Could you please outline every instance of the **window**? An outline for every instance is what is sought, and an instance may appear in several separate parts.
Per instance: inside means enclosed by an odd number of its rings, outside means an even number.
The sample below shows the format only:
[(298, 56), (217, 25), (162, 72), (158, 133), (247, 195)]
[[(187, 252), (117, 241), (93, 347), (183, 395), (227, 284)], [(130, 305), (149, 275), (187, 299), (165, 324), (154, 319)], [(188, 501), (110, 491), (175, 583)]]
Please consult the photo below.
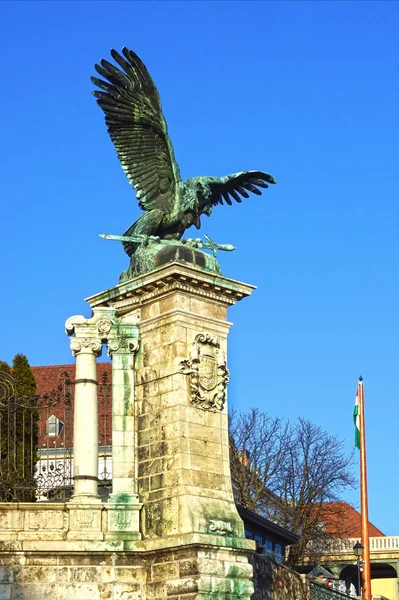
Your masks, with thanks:
[(255, 534), (255, 538), (254, 538), (258, 546), (262, 546), (263, 544), (262, 536), (256, 535)]
[(276, 543), (275, 546), (275, 559), (279, 562), (283, 562), (283, 548), (281, 544)]
[(271, 541), (267, 540), (266, 539), (265, 545), (265, 549), (267, 554), (273, 554), (273, 543)]
[(64, 426), (63, 422), (53, 415), (52, 415), (47, 419), (46, 426), (46, 430), (47, 436), (51, 437), (55, 437), (58, 436), (61, 432)]
[(246, 529), (245, 532), (245, 537), (248, 539), (254, 539), (254, 534), (250, 531)]

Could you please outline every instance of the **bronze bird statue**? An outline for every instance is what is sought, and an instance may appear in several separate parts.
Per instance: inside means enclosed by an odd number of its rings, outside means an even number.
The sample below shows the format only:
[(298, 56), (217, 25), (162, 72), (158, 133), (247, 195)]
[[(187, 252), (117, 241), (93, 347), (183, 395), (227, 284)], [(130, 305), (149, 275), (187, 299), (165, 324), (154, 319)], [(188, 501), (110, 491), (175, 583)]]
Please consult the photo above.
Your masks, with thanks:
[[(166, 240), (180, 240), (185, 230), (194, 225), (198, 230), (201, 226), (201, 214), (210, 215), (214, 206), (225, 203), (231, 205), (233, 200), (242, 203), (242, 197), (248, 198), (250, 192), (261, 196), (261, 189), (276, 182), (271, 175), (261, 171), (246, 171), (222, 177), (211, 177), (203, 176), (182, 180), (162, 111), (159, 93), (147, 69), (136, 53), (124, 47), (121, 55), (113, 49), (111, 55), (118, 67), (104, 59), (94, 67), (102, 79), (91, 77), (92, 82), (102, 91), (92, 91), (105, 115), (105, 122), (123, 168), (136, 193), (140, 208), (146, 212), (124, 233), (126, 237), (138, 236), (142, 238), (153, 235)], [(133, 256), (138, 244), (130, 241), (123, 241), (124, 249), (129, 256)]]

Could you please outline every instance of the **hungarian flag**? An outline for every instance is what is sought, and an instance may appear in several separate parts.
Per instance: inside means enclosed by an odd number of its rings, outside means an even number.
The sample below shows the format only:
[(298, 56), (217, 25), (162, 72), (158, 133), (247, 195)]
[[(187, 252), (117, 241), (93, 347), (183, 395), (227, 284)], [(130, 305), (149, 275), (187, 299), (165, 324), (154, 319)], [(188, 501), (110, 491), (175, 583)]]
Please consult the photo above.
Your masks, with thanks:
[(360, 451), (360, 416), (359, 395), (359, 389), (357, 388), (356, 392), (356, 396), (353, 416), (354, 420), (355, 428), (355, 445)]

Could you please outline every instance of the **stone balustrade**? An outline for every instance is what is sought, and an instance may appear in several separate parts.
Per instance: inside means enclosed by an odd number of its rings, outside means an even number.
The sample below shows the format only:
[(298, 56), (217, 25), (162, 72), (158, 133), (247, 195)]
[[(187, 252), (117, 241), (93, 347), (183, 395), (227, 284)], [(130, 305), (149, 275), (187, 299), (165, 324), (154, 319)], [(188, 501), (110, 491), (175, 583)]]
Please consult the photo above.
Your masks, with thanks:
[(136, 509), (130, 504), (98, 504), (90, 503), (86, 504), (37, 502), (35, 503), (0, 503), (0, 551), (43, 551), (64, 549), (72, 551), (85, 550), (124, 550), (126, 541), (141, 539), (137, 530)]
[[(392, 553), (394, 552), (399, 554), (399, 536), (377, 536), (369, 538), (370, 546), (370, 553)], [(338, 540), (330, 552), (333, 554), (346, 554), (351, 553), (356, 542), (358, 542), (360, 538), (347, 538), (342, 540)]]

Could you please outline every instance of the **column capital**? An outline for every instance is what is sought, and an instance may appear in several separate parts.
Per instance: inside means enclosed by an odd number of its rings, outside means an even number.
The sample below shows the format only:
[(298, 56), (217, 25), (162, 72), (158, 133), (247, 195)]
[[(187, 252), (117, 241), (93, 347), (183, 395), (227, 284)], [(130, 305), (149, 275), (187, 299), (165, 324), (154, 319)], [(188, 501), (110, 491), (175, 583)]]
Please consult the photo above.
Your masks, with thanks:
[(134, 354), (138, 351), (139, 347), (139, 339), (137, 338), (118, 337), (108, 340), (108, 354), (111, 358), (113, 354)]
[(96, 357), (101, 356), (102, 343), (106, 342), (111, 331), (117, 330), (117, 321), (115, 318), (115, 312), (113, 309), (101, 308), (93, 309), (93, 316), (87, 319), (82, 315), (76, 315), (69, 318), (65, 324), (65, 331), (68, 336), (75, 336), (70, 341), (70, 346), (73, 356), (80, 354), (92, 352)]
[(102, 344), (100, 339), (90, 338), (81, 338), (72, 338), (70, 341), (70, 346), (72, 353), (75, 357), (80, 353), (92, 353), (98, 357), (101, 355), (102, 348)]
[(115, 316), (115, 309), (104, 307), (93, 308), (93, 314), (91, 318), (86, 318), (82, 315), (76, 315), (69, 318), (65, 324), (65, 331), (68, 336), (74, 336), (75, 342), (71, 339), (71, 349), (73, 353), (81, 351), (84, 348), (92, 347), (94, 352), (97, 345), (105, 343), (109, 345), (108, 353), (111, 357), (113, 353), (118, 352), (126, 354), (137, 352), (139, 343), (139, 318), (138, 314), (132, 314), (123, 316), (119, 318)]
[(101, 307), (94, 309), (92, 317), (86, 318), (82, 315), (75, 315), (70, 317), (65, 324), (65, 331), (68, 336), (98, 338), (102, 341), (107, 341), (107, 340), (113, 329), (117, 328), (118, 320), (115, 316), (115, 310)]

